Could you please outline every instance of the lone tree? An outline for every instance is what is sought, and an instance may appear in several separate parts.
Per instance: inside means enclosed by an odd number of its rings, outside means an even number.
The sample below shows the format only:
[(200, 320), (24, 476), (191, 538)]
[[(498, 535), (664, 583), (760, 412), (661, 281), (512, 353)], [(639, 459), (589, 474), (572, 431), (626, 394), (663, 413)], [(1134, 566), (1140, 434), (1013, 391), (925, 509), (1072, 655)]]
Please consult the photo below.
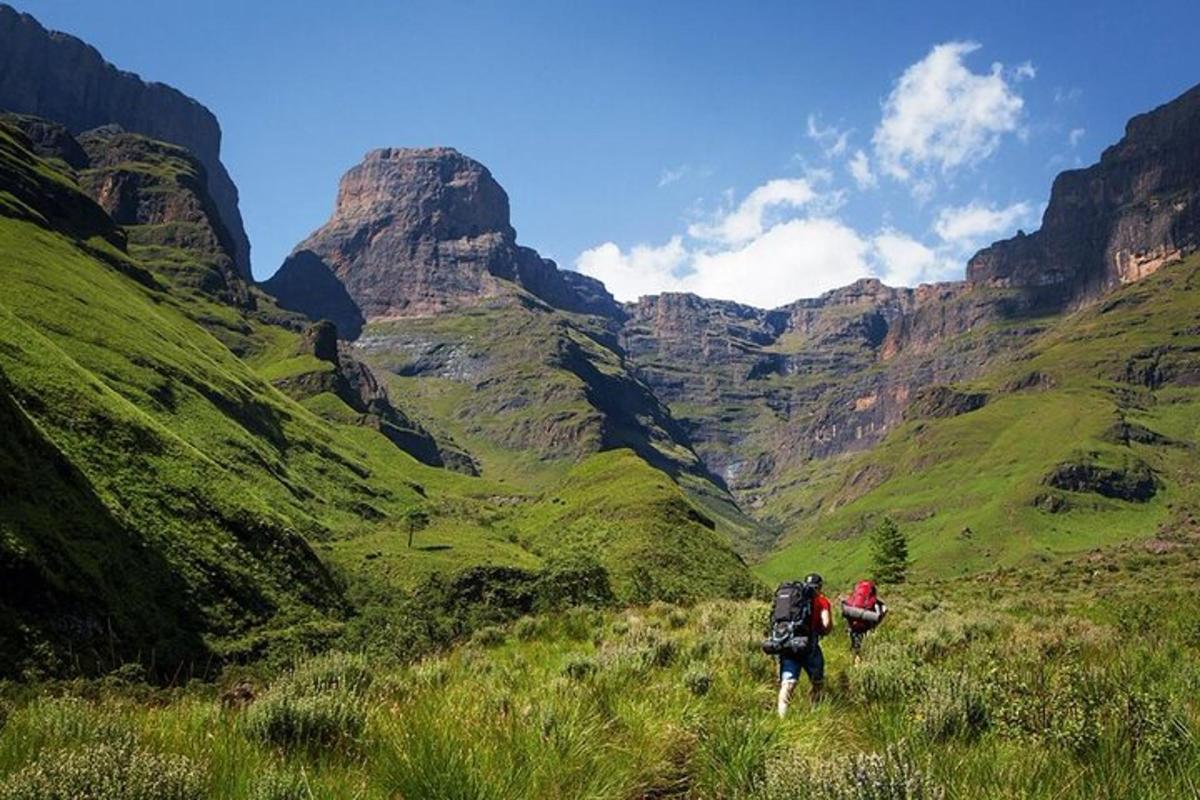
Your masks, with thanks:
[(871, 550), (873, 562), (874, 577), (877, 582), (894, 584), (904, 582), (909, 564), (908, 545), (907, 538), (890, 517), (883, 517), (871, 534)]
[(425, 528), (429, 523), (429, 515), (427, 511), (420, 507), (415, 507), (407, 510), (404, 514), (404, 520), (407, 527), (408, 539), (408, 548), (412, 549), (414, 531)]

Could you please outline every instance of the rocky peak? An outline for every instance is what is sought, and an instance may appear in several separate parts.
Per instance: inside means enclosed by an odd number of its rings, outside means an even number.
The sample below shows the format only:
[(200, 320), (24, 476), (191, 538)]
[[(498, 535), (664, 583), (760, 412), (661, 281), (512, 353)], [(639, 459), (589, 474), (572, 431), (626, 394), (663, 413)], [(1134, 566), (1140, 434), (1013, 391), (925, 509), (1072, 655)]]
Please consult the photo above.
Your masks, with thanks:
[(232, 241), (236, 268), (243, 279), (251, 279), (249, 244), (238, 207), (237, 189), (220, 160), (221, 131), (215, 116), (200, 103), (169, 86), (141, 80), (137, 75), (121, 71), (106, 61), (97, 50), (71, 35), (46, 30), (31, 16), (0, 3), (0, 109), (33, 115), (64, 124), (75, 135), (113, 122), (126, 130), (184, 147), (204, 165), (208, 191)]
[[(374, 150), (342, 177), (333, 215), (328, 222), (301, 243), (272, 279), (263, 285), (284, 306), (313, 317), (330, 316), (329, 297), (335, 283), (362, 321), (448, 312), (522, 289), (556, 308), (619, 318), (622, 310), (599, 282), (558, 270), (554, 263), (519, 245), (509, 219), (508, 196), (483, 165), (453, 149), (443, 148), (390, 148)], [(342, 323), (356, 314), (339, 307), (339, 329), (352, 338), (361, 327)]]
[(1129, 120), (1122, 141), (1104, 151), (1099, 163), (1085, 169), (1063, 172), (1056, 178), (1040, 231), (995, 243), (972, 258), (967, 267), (967, 281), (974, 285), (1032, 290), (1045, 305), (1068, 306), (1094, 299), (1115, 286), (1142, 278), (1200, 246), (1200, 85), (1165, 105)]

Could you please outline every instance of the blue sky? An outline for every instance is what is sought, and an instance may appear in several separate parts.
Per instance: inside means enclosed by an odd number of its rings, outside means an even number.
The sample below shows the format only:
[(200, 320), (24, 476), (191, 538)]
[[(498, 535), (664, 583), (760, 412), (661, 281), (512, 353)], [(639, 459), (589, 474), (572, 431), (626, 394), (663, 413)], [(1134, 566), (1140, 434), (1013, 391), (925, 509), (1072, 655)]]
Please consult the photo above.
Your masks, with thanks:
[(519, 240), (561, 263), (603, 278), (622, 299), (667, 288), (691, 291), (774, 306), (873, 274), (895, 284), (960, 277), (972, 249), (1022, 228), (1034, 230), (1056, 172), (1091, 162), (1120, 136), (1127, 117), (1167, 101), (1200, 79), (1194, 45), (1200, 2), (806, 2), (741, 4), (694, 2), (612, 3), (513, 2), (403, 3), (28, 1), (15, 6), (96, 46), (112, 63), (191, 94), (215, 111), (224, 129), (223, 158), (239, 187), (258, 279), (268, 277), (294, 245), (328, 218), (340, 175), (372, 147), (450, 144), (485, 163), (508, 191)]

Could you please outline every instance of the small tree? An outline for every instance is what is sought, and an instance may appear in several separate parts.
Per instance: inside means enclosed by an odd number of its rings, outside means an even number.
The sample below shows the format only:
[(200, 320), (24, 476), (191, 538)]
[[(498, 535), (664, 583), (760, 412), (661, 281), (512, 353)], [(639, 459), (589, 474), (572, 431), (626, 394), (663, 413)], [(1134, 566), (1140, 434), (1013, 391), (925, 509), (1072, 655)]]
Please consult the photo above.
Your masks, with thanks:
[(883, 517), (871, 533), (871, 550), (873, 562), (874, 577), (877, 582), (894, 584), (904, 582), (909, 564), (908, 545), (907, 538), (890, 517)]
[(405, 511), (404, 518), (408, 535), (408, 548), (412, 549), (414, 532), (417, 530), (425, 528), (429, 523), (429, 515), (427, 511), (420, 507), (415, 507)]

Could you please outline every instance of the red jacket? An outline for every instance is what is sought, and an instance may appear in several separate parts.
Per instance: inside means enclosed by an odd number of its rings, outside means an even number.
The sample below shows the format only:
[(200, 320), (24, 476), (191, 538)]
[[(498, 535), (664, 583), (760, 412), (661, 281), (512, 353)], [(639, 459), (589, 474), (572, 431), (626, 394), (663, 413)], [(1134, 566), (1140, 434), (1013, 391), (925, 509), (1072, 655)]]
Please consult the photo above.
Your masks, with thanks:
[(814, 600), (812, 608), (812, 616), (810, 622), (810, 632), (818, 636), (828, 635), (832, 629), (832, 615), (831, 604), (827, 597), (819, 593)]

